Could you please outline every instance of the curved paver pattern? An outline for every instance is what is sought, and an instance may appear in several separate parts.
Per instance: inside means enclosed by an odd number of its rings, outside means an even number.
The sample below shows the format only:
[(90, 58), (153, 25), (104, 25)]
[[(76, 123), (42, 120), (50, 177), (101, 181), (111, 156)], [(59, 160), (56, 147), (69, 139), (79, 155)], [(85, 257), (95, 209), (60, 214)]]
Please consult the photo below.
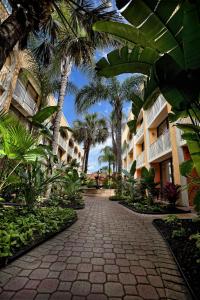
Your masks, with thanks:
[(86, 199), (86, 208), (79, 212), (79, 220), (70, 228), (31, 251), (0, 271), (0, 299), (41, 300), (51, 299), (58, 300), (78, 300), (84, 299), (91, 300), (122, 299), (126, 300), (147, 299), (190, 299), (181, 277), (165, 243), (151, 223), (152, 217), (135, 214), (118, 204), (101, 197), (91, 198)]

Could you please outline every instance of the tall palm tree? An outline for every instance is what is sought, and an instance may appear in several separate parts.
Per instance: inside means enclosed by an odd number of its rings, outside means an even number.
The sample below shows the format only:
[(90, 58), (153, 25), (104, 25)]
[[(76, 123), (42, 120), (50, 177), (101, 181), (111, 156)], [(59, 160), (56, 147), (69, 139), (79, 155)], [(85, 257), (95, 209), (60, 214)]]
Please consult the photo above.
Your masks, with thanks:
[[(85, 27), (91, 27), (91, 23), (92, 23), (98, 20), (91, 17), (91, 12), (92, 8), (91, 1), (85, 0), (63, 0), (65, 1), (57, 0), (32, 0), (28, 1), (22, 0), (14, 1), (16, 0), (8, 0), (12, 8), (12, 12), (9, 16), (0, 26), (0, 71), (6, 59), (11, 52), (16, 44), (18, 43), (21, 49), (25, 47), (27, 43), (27, 40), (31, 33), (35, 33), (39, 36), (46, 34), (53, 45), (56, 41), (57, 35), (59, 31), (59, 27), (57, 22), (54, 18), (55, 12), (59, 15), (63, 25), (67, 27), (69, 23), (66, 17), (65, 13), (66, 9), (73, 9), (77, 14), (73, 14), (74, 22), (76, 19), (76, 15), (79, 15), (79, 17), (84, 16)], [(105, 5), (108, 6), (108, 1), (104, 1)], [(86, 21), (88, 18), (90, 21)]]
[(92, 26), (95, 21), (104, 20), (111, 20), (117, 18), (117, 14), (114, 12), (108, 9), (109, 0), (103, 1), (98, 7), (94, 0), (83, 0), (85, 1), (73, 0), (78, 6), (81, 2), (81, 7), (83, 10), (79, 9), (75, 6), (68, 6), (68, 26), (63, 28), (59, 37), (60, 41), (56, 49), (58, 58), (60, 59), (61, 65), (61, 73), (60, 88), (58, 100), (58, 108), (55, 119), (53, 139), (52, 141), (53, 153), (57, 155), (58, 144), (59, 130), (64, 102), (64, 98), (66, 94), (66, 90), (68, 83), (68, 81), (73, 65), (77, 67), (87, 66), (92, 64), (94, 53), (96, 48), (102, 48), (116, 44), (111, 37), (106, 34), (99, 33), (92, 31)]
[(72, 131), (75, 138), (79, 143), (83, 143), (84, 149), (84, 155), (83, 170), (86, 174), (87, 173), (88, 167), (88, 163), (89, 155), (91, 147), (96, 145), (96, 144), (105, 142), (109, 135), (109, 134), (106, 121), (104, 118), (99, 118), (97, 113), (93, 113), (95, 114), (86, 114), (83, 120), (78, 120), (74, 121), (73, 127)]
[(121, 132), (122, 126), (123, 110), (123, 106), (125, 102), (131, 99), (133, 93), (143, 81), (143, 76), (137, 75), (139, 76), (132, 76), (125, 80), (121, 83), (117, 78), (114, 78), (104, 81), (97, 79), (89, 84), (83, 87), (79, 92), (76, 97), (76, 107), (78, 112), (82, 112), (86, 111), (92, 105), (103, 100), (107, 100), (113, 108), (114, 118), (113, 122), (115, 123), (116, 127), (116, 149), (117, 159), (116, 157), (117, 165), (117, 172), (121, 175), (122, 167), (122, 148), (121, 141), (122, 137)]
[(108, 169), (109, 179), (111, 175), (111, 164), (113, 164), (115, 160), (115, 156), (113, 152), (113, 150), (110, 146), (106, 146), (101, 150), (102, 156), (101, 154), (98, 158), (99, 163), (108, 163)]

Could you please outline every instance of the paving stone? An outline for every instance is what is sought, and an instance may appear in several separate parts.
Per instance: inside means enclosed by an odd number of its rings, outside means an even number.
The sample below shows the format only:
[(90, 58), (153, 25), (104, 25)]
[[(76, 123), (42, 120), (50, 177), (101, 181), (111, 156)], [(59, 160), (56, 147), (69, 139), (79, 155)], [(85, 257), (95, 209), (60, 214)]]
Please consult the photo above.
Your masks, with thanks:
[(134, 285), (136, 284), (136, 280), (135, 276), (129, 273), (120, 273), (119, 276), (119, 281), (123, 284), (132, 285), (130, 284)]
[(50, 266), (50, 270), (55, 271), (62, 271), (66, 268), (66, 264), (62, 262), (56, 262), (54, 263)]
[(118, 282), (118, 276), (115, 274), (108, 274), (107, 277), (107, 281), (116, 282)]
[(98, 293), (103, 293), (103, 284), (92, 284), (92, 287), (91, 292), (93, 293), (100, 294)]
[(57, 260), (58, 256), (56, 255), (47, 255), (42, 259), (44, 263), (45, 262), (55, 262)]
[(87, 299), (88, 300), (107, 300), (107, 296), (103, 294), (92, 294), (88, 296)]
[(153, 276), (149, 275), (148, 278), (149, 281), (152, 286), (156, 287), (160, 288), (158, 287), (163, 287), (163, 283), (161, 278), (159, 277), (161, 276)]
[(59, 282), (57, 279), (44, 279), (44, 281), (43, 279), (37, 289), (39, 291), (37, 292), (44, 293), (51, 293), (55, 292), (58, 286)]
[(37, 293), (35, 290), (27, 290), (23, 289), (23, 290), (17, 292), (12, 299), (15, 300), (33, 300), (35, 297)]
[(159, 297), (157, 293), (155, 288), (149, 285), (137, 285), (137, 289), (139, 294), (142, 298), (150, 300), (151, 299), (159, 299)]
[(4, 287), (5, 290), (16, 291), (22, 289), (25, 285), (27, 283), (28, 279), (27, 277), (13, 277)]
[(84, 296), (85, 296), (89, 295), (90, 291), (91, 285), (89, 282), (83, 281), (78, 281), (74, 282), (72, 286), (71, 291), (73, 295)]
[(89, 276), (89, 279), (91, 283), (104, 283), (106, 280), (106, 274), (103, 272), (91, 272)]
[(91, 263), (95, 265), (104, 265), (105, 264), (105, 260), (102, 258), (95, 258), (97, 257), (91, 259)]
[(137, 295), (138, 294), (136, 288), (136, 286), (130, 285), (124, 285), (125, 293), (129, 295)]
[(85, 273), (90, 272), (92, 271), (92, 264), (82, 263), (78, 265), (77, 271), (80, 272), (87, 272)]
[(146, 272), (144, 268), (139, 266), (132, 266), (130, 267), (131, 273), (133, 273), (135, 275), (139, 275), (140, 276), (144, 275), (145, 277), (146, 273)]
[(20, 276), (24, 277), (29, 276), (29, 274), (33, 271), (31, 270), (23, 270), (17, 275)]
[(36, 289), (40, 282), (39, 280), (29, 280), (26, 285), (25, 288), (26, 289)]
[(4, 292), (0, 294), (0, 300), (7, 300), (11, 299), (14, 294), (14, 292), (4, 291)]
[(71, 293), (67, 292), (56, 292), (52, 294), (50, 298), (50, 300), (71, 300), (72, 298), (72, 297)]
[(89, 276), (89, 273), (78, 273), (77, 281), (78, 280), (88, 280)]
[(0, 271), (0, 286), (4, 286), (7, 281), (12, 277), (12, 275), (4, 272), (2, 271)]
[(103, 266), (99, 265), (93, 265), (93, 271), (103, 271)]
[(172, 299), (185, 300), (190, 299), (189, 294), (187, 298), (187, 294), (186, 294), (179, 292), (168, 289), (164, 290), (166, 291), (166, 295), (167, 299)]
[(130, 264), (128, 260), (126, 259), (116, 259), (116, 264), (120, 266), (129, 266)]
[(113, 282), (111, 283), (109, 282), (104, 285), (106, 295), (109, 297), (122, 297), (124, 295), (123, 286), (119, 283), (113, 283)]
[(77, 271), (71, 270), (65, 270), (61, 272), (60, 279), (64, 281), (72, 281), (76, 280), (78, 272), (77, 274)]
[(49, 272), (49, 270), (47, 269), (39, 269), (41, 268), (34, 270), (29, 276), (30, 279), (43, 279), (47, 278), (47, 276)]
[(137, 296), (126, 296), (122, 299), (127, 300), (143, 300), (141, 297)]
[(74, 264), (79, 264), (81, 262), (81, 258), (80, 257), (72, 256), (67, 259), (67, 263)]
[(118, 274), (119, 272), (119, 267), (116, 265), (105, 265), (104, 268), (104, 272), (108, 273), (109, 274)]
[(48, 300), (50, 298), (50, 294), (44, 293), (40, 294), (37, 294), (36, 298), (33, 300)]
[(54, 271), (50, 271), (48, 275), (48, 278), (58, 278), (60, 276), (60, 272)]
[(60, 283), (58, 287), (58, 290), (61, 291), (70, 291), (72, 284), (72, 282), (60, 281)]

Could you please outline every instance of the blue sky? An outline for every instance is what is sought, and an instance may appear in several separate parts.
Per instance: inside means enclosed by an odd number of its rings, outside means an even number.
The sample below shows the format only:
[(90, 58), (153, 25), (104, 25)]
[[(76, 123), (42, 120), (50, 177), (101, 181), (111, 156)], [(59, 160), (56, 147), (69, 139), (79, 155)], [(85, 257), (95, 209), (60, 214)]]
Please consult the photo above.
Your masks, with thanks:
[[(111, 147), (111, 138), (108, 138), (108, 139), (103, 145), (101, 144), (94, 147), (91, 150), (89, 158), (89, 164), (88, 168), (89, 172), (93, 172), (98, 170), (99, 168), (103, 166), (103, 164), (100, 166), (98, 162), (98, 157), (100, 154), (101, 149), (106, 145), (110, 145)], [(82, 117), (76, 113), (75, 109), (74, 100), (74, 96), (72, 95), (66, 95), (65, 98), (64, 107), (63, 111), (68, 121), (70, 126), (72, 126), (74, 120)], [(86, 74), (75, 68), (73, 68), (69, 79), (71, 81), (79, 88), (83, 87), (84, 85), (88, 84), (89, 80)], [(97, 112), (102, 116), (108, 117), (110, 113), (112, 110), (111, 106), (106, 101), (102, 101), (102, 102), (97, 104), (97, 105), (92, 106), (89, 112)], [(106, 52), (110, 52), (110, 50), (107, 50), (103, 51), (97, 51), (95, 56), (95, 60), (98, 61), (102, 56), (106, 56)], [(124, 108), (124, 112), (127, 114), (130, 108), (130, 103), (127, 103)], [(119, 76), (119, 80), (123, 80), (129, 76), (128, 74), (124, 74)], [(112, 0), (113, 6), (114, 6), (115, 1), (113, 0)]]

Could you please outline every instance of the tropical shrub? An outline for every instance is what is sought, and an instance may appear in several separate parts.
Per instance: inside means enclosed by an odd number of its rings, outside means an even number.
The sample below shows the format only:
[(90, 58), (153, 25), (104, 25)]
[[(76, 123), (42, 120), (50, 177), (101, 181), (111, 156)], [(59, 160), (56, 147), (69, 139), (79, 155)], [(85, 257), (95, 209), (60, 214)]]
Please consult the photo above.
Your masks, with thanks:
[(35, 208), (30, 210), (28, 209), (20, 209), (11, 207), (9, 208), (4, 208), (0, 210), (0, 256), (5, 258), (13, 255), (21, 249), (25, 247), (34, 243), (50, 234), (58, 231), (65, 226), (70, 222), (76, 218), (76, 213), (73, 209), (50, 208)]
[(164, 198), (168, 201), (170, 206), (173, 208), (175, 208), (178, 198), (179, 200), (180, 190), (181, 186), (173, 183), (171, 182), (167, 182), (163, 189), (163, 194)]
[(143, 167), (141, 171), (141, 177), (140, 181), (141, 187), (141, 191), (143, 194), (145, 190), (147, 197), (148, 201), (149, 199), (149, 203), (151, 206), (154, 202), (155, 197), (158, 197), (159, 191), (157, 188), (157, 186), (160, 184), (157, 182), (155, 182), (155, 170), (154, 168), (150, 168), (149, 171), (147, 168)]

